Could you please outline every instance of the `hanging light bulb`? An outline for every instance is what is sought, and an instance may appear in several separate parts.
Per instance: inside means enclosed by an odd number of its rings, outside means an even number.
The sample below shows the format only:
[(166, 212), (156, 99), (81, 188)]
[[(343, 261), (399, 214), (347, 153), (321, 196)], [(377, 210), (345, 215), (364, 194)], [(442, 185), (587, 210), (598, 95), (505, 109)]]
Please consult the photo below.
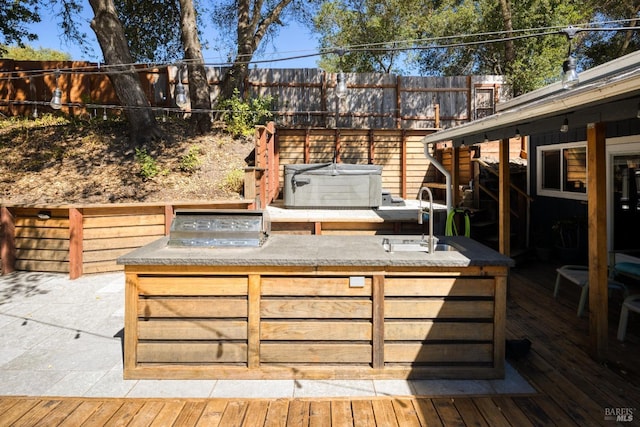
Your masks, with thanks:
[(105, 107), (103, 110), (103, 118), (102, 116), (103, 121), (107, 121), (108, 120), (107, 111)]
[(188, 100), (185, 89), (182, 83), (182, 71), (180, 67), (177, 72), (177, 83), (175, 89), (175, 100), (176, 104), (180, 109), (184, 110), (188, 105)]
[(346, 95), (347, 91), (347, 88), (345, 76), (343, 72), (339, 72), (337, 76), (336, 95), (338, 98), (342, 98)]
[(565, 118), (562, 125), (561, 124), (560, 131), (562, 133), (567, 133), (569, 130), (568, 120), (565, 116)]
[(62, 96), (62, 92), (59, 88), (55, 87), (57, 88), (53, 91), (53, 95), (51, 100), (50, 103), (51, 108), (57, 110), (61, 109), (62, 105), (61, 96)]
[(175, 96), (175, 100), (176, 104), (179, 108), (184, 110), (187, 107), (188, 103), (185, 89), (181, 82), (179, 82), (176, 86)]
[(576, 86), (579, 82), (579, 78), (576, 69), (576, 61), (572, 54), (572, 41), (578, 32), (582, 31), (582, 28), (570, 26), (560, 31), (567, 37), (568, 43), (569, 44), (567, 58), (563, 63), (562, 70), (562, 87), (565, 89), (570, 89)]
[(61, 101), (62, 92), (58, 86), (59, 70), (56, 70), (54, 76), (55, 74), (55, 80), (56, 86), (53, 92), (53, 94), (50, 103), (51, 108), (55, 110), (57, 110), (61, 109), (62, 105), (62, 99)]
[(36, 119), (38, 118), (38, 110), (37, 103), (34, 107), (34, 109), (32, 115), (33, 118)]
[(562, 83), (563, 89), (570, 89), (576, 86), (579, 82), (579, 78), (578, 74), (576, 70), (576, 61), (573, 56), (569, 56), (563, 63)]

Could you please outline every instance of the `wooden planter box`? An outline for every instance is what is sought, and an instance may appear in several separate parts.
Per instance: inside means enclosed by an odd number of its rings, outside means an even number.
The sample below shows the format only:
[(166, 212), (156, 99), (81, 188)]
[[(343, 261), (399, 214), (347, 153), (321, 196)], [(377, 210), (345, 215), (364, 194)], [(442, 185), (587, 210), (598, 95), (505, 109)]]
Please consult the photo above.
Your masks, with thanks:
[(168, 205), (151, 203), (90, 205), (44, 205), (40, 206), (26, 205), (7, 205), (0, 207), (2, 232), (0, 236), (0, 256), (2, 264), (2, 274), (7, 274), (15, 270), (68, 273), (73, 280), (84, 274), (114, 271), (120, 271), (124, 268), (116, 263), (116, 259), (122, 255), (168, 234), (174, 210), (180, 208), (214, 209), (221, 208), (246, 209), (250, 202), (239, 200), (208, 203), (185, 203)]

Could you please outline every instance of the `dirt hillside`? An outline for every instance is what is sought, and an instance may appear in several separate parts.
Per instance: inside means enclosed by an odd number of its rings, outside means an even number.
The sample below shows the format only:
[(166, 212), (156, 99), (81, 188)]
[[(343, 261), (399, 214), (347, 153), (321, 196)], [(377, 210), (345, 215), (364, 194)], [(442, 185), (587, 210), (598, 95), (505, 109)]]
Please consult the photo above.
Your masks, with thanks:
[(72, 121), (51, 116), (38, 119), (16, 119), (0, 118), (0, 202), (15, 204), (55, 204), (204, 201), (237, 198), (241, 192), (245, 158), (253, 150), (254, 142), (250, 139), (234, 139), (220, 130), (201, 137), (193, 135), (187, 122), (178, 118), (158, 123), (169, 137), (169, 141), (156, 142), (140, 147), (131, 147), (128, 142), (126, 122), (97, 119)]

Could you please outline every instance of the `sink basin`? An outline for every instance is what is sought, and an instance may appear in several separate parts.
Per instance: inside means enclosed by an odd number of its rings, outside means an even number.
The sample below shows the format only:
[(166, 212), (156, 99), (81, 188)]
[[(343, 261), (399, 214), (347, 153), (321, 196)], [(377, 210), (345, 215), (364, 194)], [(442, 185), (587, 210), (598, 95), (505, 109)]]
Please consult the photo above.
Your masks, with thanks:
[[(392, 239), (384, 238), (382, 244), (385, 251), (390, 252), (429, 252), (428, 237), (423, 240), (421, 239)], [(459, 251), (455, 246), (445, 243), (441, 243), (436, 240), (434, 250), (434, 252), (445, 251)]]
[(458, 250), (459, 249), (454, 246), (446, 243), (437, 243), (434, 249), (436, 251), (455, 251), (457, 252)]

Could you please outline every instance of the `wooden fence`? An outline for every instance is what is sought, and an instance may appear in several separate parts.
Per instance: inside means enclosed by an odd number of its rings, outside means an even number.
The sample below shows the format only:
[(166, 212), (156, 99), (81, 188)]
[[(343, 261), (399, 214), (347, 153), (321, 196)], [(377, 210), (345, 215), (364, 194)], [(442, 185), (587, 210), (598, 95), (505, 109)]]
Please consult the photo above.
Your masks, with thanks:
[[(245, 197), (253, 200), (256, 206), (267, 206), (282, 193), (284, 182), (284, 167), (289, 164), (338, 162), (356, 164), (374, 164), (382, 166), (382, 188), (388, 191), (394, 196), (413, 199), (417, 197), (420, 187), (428, 184), (437, 188), (444, 188), (443, 177), (424, 155), (423, 137), (433, 131), (429, 130), (375, 129), (324, 129), (316, 128), (296, 129), (278, 128), (275, 132), (275, 138), (256, 138), (256, 153), (272, 153), (273, 159), (263, 154), (257, 156), (262, 163), (254, 168), (249, 168), (245, 180)], [(470, 160), (473, 151), (468, 148), (446, 148), (436, 151), (443, 165), (450, 171), (454, 171), (452, 164), (456, 162), (458, 166), (454, 174), (460, 183), (466, 185), (472, 177), (472, 168)], [(263, 189), (268, 181), (270, 187), (268, 193), (263, 193)], [(453, 156), (454, 150), (457, 154), (457, 161)]]
[[(244, 83), (244, 96), (272, 96), (274, 100), (273, 109), (276, 115), (278, 127), (308, 127), (378, 129), (414, 129), (447, 128), (493, 113), (496, 104), (509, 98), (509, 87), (502, 76), (422, 77), (375, 73), (345, 73), (348, 90), (346, 96), (339, 98), (335, 94), (336, 74), (317, 69), (252, 69)], [(0, 113), (11, 116), (32, 115), (37, 104), (40, 113), (53, 111), (47, 105), (57, 84), (62, 91), (64, 106), (61, 111), (73, 115), (101, 115), (105, 112), (112, 113), (111, 107), (119, 104), (107, 75), (95, 63), (77, 62), (51, 62), (0, 60)], [(177, 67), (169, 66), (155, 69), (140, 68), (139, 74), (143, 89), (148, 96), (150, 107), (158, 109), (158, 115), (165, 108), (177, 109), (174, 98), (174, 89), (178, 78), (188, 87), (188, 72), (178, 73)], [(207, 71), (211, 99), (214, 106), (219, 94), (219, 83), (226, 69), (209, 67)], [(56, 81), (55, 70), (63, 70)], [(109, 107), (102, 112), (101, 104)], [(86, 104), (95, 105), (85, 109)]]

